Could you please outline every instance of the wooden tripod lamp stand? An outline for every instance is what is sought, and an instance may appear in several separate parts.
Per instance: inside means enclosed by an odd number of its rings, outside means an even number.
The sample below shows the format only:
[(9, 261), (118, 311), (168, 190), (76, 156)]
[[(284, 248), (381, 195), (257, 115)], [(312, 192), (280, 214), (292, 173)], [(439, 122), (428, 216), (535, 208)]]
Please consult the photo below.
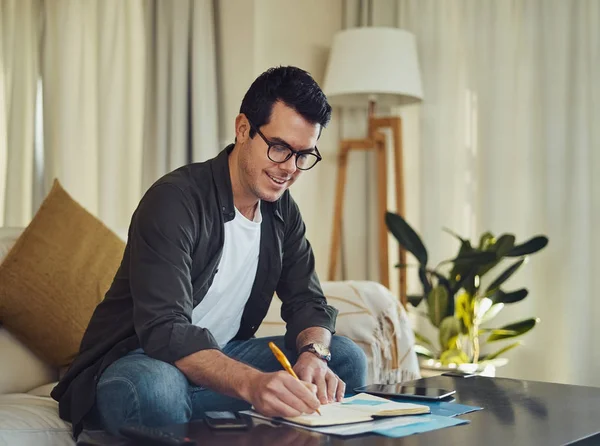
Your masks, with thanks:
[[(328, 280), (335, 280), (342, 238), (342, 221), (349, 155), (353, 150), (374, 151), (377, 157), (378, 233), (378, 246), (379, 282), (389, 288), (389, 266), (388, 233), (385, 221), (385, 213), (388, 208), (388, 181), (387, 168), (389, 161), (385, 135), (381, 130), (387, 128), (391, 129), (393, 140), (394, 183), (396, 199), (396, 213), (405, 216), (401, 119), (397, 116), (375, 116), (375, 105), (386, 107), (420, 102), (422, 95), (421, 82), (414, 36), (403, 30), (392, 28), (363, 27), (340, 31), (334, 38), (324, 84), (324, 90), (332, 106), (368, 109), (368, 133), (365, 139), (344, 139), (340, 141), (337, 166), (337, 177)], [(399, 290), (401, 303), (406, 306), (406, 270), (401, 268)], [(399, 248), (400, 263), (405, 264), (405, 251)]]

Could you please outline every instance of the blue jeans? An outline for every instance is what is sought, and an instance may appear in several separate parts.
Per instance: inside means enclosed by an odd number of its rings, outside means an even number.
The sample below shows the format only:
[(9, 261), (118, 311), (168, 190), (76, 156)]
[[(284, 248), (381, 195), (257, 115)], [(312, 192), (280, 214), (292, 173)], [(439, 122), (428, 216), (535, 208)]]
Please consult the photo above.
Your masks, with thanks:
[[(236, 411), (250, 409), (250, 404), (245, 401), (220, 394), (203, 387), (193, 385), (181, 371), (171, 364), (148, 357), (142, 350), (138, 349), (119, 359), (108, 367), (98, 381), (94, 416), (103, 428), (116, 435), (120, 427), (129, 424), (139, 424), (154, 427), (186, 423), (191, 420), (202, 417), (204, 411)], [(268, 347), (268, 342), (273, 341), (286, 355), (293, 365), (297, 357), (295, 352), (285, 349), (282, 336), (266, 338), (257, 338), (244, 341), (231, 341), (223, 348), (223, 352), (230, 357), (267, 373), (283, 369)], [(367, 360), (363, 351), (349, 339), (341, 336), (333, 336), (330, 348), (332, 356), (329, 366), (346, 384), (347, 392), (352, 392), (353, 388), (364, 385), (366, 380)]]

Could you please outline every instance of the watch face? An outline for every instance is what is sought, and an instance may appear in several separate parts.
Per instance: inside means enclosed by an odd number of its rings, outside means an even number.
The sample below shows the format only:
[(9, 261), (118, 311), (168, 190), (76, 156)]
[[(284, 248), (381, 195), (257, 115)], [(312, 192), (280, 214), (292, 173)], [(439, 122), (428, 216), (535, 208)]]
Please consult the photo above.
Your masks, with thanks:
[(314, 344), (313, 345), (314, 350), (315, 348), (316, 353), (322, 356), (328, 356), (330, 353), (329, 349), (325, 346), (321, 344), (316, 343)]

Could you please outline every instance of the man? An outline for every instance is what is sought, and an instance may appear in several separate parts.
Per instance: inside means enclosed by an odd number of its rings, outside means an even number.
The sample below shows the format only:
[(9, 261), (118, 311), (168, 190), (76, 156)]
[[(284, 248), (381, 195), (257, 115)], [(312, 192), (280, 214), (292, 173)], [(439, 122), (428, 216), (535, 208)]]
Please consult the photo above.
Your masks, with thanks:
[[(161, 178), (146, 192), (133, 216), (123, 260), (105, 299), (97, 306), (82, 340), (79, 355), (51, 395), (59, 402), (60, 416), (71, 423), (76, 436), (84, 425), (101, 426), (114, 434), (127, 423), (157, 426), (188, 422), (211, 410), (242, 410), (252, 406), (268, 416), (292, 416), (313, 412), (322, 404), (341, 399), (345, 391), (365, 383), (366, 356), (351, 340), (333, 335), (337, 310), (327, 304), (314, 269), (314, 258), (299, 211), (287, 188), (321, 159), (316, 143), (332, 112), (324, 94), (308, 73), (292, 66), (270, 69), (255, 80), (244, 97), (235, 124), (236, 141), (211, 160), (182, 167)], [(282, 301), (282, 316), (287, 324), (286, 337), (252, 338), (266, 313), (275, 290)], [(268, 347), (269, 340), (275, 342), (290, 359), (301, 382), (284, 371)]]

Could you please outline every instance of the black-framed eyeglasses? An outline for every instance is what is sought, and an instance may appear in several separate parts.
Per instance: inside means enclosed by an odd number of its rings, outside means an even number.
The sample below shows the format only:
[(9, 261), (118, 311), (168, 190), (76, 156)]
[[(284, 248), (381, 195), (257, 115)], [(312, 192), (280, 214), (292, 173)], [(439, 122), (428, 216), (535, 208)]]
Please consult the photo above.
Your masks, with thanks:
[(250, 125), (258, 134), (268, 146), (267, 155), (270, 160), (276, 163), (283, 163), (289, 160), (294, 154), (296, 167), (300, 170), (308, 170), (315, 166), (322, 158), (317, 148), (297, 151), (293, 149), (287, 144), (280, 142), (273, 142), (267, 139), (259, 129), (248, 119)]

